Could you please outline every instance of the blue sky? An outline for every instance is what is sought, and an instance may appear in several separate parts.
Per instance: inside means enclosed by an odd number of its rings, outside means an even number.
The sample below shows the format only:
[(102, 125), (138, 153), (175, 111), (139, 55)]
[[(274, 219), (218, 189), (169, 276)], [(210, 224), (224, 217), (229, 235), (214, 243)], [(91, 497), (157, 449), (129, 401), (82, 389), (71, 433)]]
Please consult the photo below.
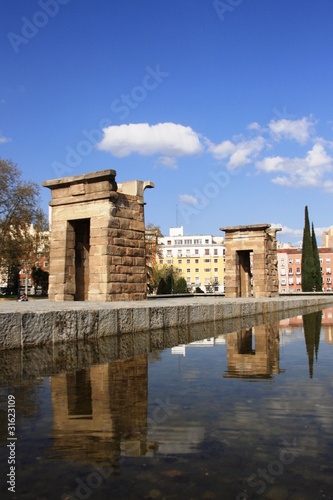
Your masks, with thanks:
[[(17, 163), (25, 178), (41, 183), (45, 180), (111, 168), (116, 170), (118, 182), (134, 179), (154, 181), (156, 189), (146, 192), (146, 221), (159, 225), (166, 235), (170, 226), (183, 224), (186, 233), (220, 234), (219, 227), (267, 222), (286, 228), (279, 235), (280, 241), (298, 241), (303, 227), (304, 206), (308, 204), (310, 216), (320, 234), (322, 229), (332, 225), (333, 165), (333, 96), (332, 89), (333, 5), (331, 0), (301, 0), (111, 0), (15, 0), (3, 3), (1, 16), (0, 141), (0, 157)], [(49, 190), (42, 188), (42, 197), (45, 210), (50, 197)]]

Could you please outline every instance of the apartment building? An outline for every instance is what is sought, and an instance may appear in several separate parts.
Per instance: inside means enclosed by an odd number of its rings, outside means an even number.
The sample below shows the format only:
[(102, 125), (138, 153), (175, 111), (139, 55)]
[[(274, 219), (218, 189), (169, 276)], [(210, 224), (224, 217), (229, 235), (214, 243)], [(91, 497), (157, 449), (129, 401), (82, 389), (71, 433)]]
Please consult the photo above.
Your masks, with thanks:
[[(279, 285), (279, 293), (297, 293), (302, 291), (301, 267), (302, 257), (302, 248), (287, 247), (289, 248), (281, 248), (277, 249), (278, 261)], [(333, 248), (319, 247), (318, 249), (319, 253), (321, 268), (323, 283), (323, 292), (332, 292), (332, 275), (333, 253)]]
[(186, 279), (187, 285), (190, 290), (200, 287), (205, 292), (224, 292), (225, 251), (224, 240), (223, 236), (201, 235), (184, 235), (184, 231), (183, 226), (180, 227), (170, 228), (168, 236), (159, 238), (159, 249), (161, 254), (158, 260), (159, 266), (173, 266), (174, 272)]

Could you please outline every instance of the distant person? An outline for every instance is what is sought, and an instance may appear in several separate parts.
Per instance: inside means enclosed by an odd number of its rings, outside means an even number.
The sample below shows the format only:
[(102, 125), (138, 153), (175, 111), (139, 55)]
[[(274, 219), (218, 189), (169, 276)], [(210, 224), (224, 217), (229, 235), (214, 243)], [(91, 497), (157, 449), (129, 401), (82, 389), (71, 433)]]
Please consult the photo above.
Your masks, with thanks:
[(28, 301), (28, 298), (26, 294), (22, 294), (18, 300), (19, 301)]

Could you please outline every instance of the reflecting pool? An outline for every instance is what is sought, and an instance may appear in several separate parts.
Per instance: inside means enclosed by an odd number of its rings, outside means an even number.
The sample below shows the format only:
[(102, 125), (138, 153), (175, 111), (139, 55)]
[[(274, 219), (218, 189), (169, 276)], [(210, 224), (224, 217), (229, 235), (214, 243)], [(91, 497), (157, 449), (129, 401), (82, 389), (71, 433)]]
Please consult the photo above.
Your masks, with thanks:
[[(281, 320), (275, 317), (263, 323), (261, 318), (219, 325), (197, 325), (188, 332), (164, 331), (105, 339), (88, 345), (60, 346), (22, 352), (0, 353), (0, 420), (1, 498), (48, 500), (53, 499), (228, 499), (316, 500), (333, 499), (333, 308)], [(15, 491), (7, 491), (13, 479)]]

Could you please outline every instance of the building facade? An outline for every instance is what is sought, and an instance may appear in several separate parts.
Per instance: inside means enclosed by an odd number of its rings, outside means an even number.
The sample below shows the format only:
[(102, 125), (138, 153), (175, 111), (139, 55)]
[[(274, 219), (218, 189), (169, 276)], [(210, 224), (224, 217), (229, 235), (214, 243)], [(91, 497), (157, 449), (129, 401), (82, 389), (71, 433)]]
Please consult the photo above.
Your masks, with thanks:
[[(277, 250), (278, 256), (279, 289), (279, 293), (297, 293), (302, 292), (302, 278), (301, 274), (302, 252), (302, 248), (287, 247), (289, 248), (281, 248)], [(322, 292), (332, 292), (332, 275), (333, 253), (333, 248), (318, 247), (321, 268), (323, 283)]]
[(198, 286), (203, 292), (212, 293), (224, 293), (225, 253), (224, 238), (220, 236), (204, 235), (184, 235), (183, 226), (175, 228), (170, 228), (169, 235), (159, 238), (159, 244), (160, 256), (158, 260), (159, 267), (165, 266), (173, 266), (173, 270), (180, 277), (185, 277), (189, 291), (194, 291)]

